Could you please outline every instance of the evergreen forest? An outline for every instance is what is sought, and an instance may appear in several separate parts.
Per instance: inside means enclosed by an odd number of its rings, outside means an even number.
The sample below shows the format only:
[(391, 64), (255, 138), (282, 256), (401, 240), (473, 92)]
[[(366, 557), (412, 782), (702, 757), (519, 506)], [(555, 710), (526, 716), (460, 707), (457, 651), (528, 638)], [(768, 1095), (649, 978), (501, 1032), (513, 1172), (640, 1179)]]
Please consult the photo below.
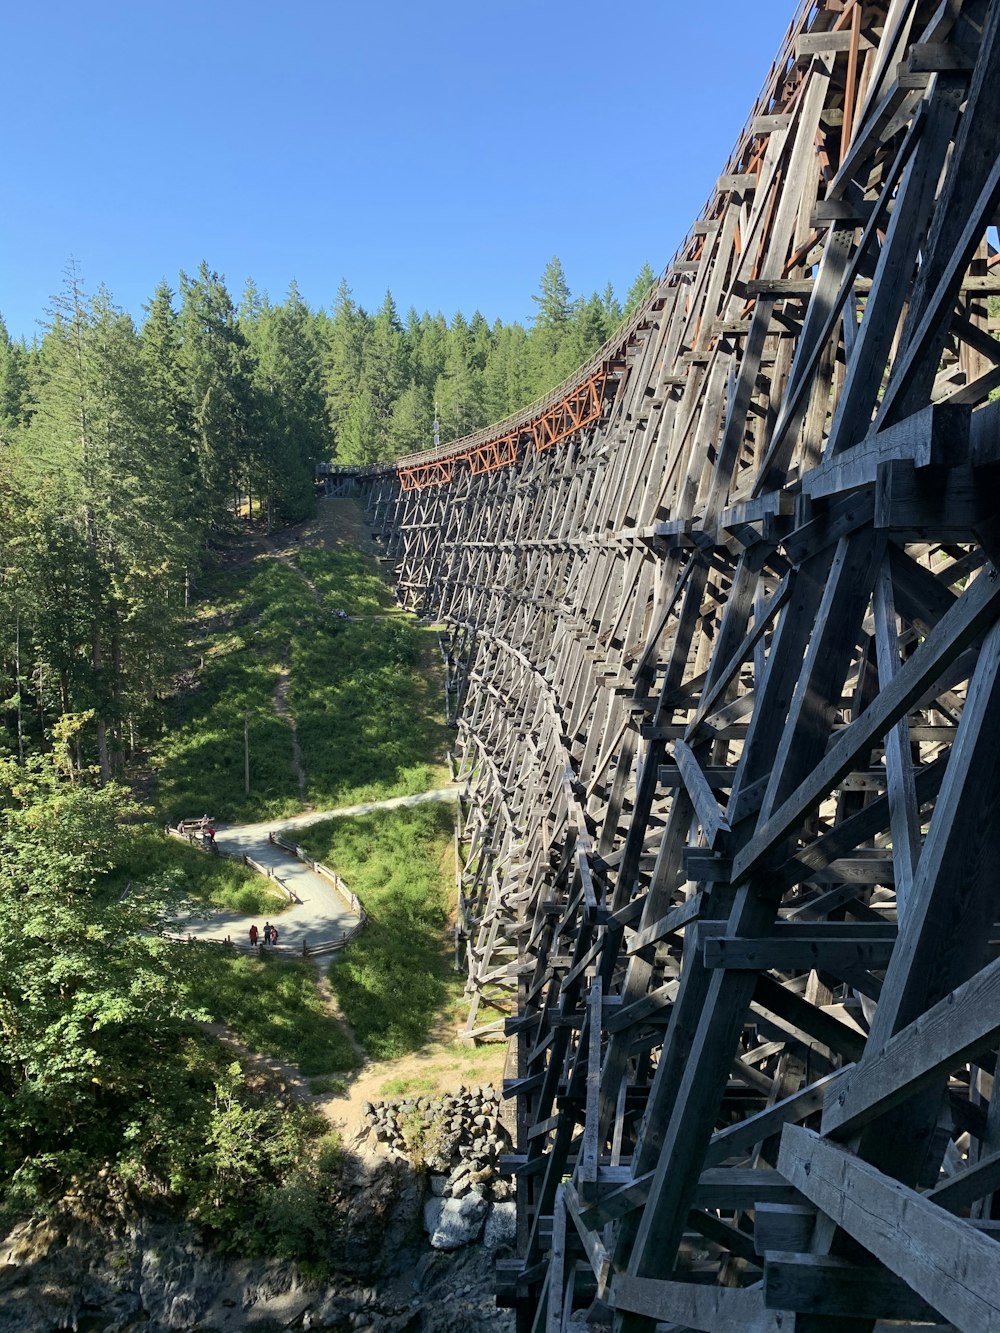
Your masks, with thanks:
[[(612, 292), (573, 299), (557, 259), (543, 273), (530, 326), (398, 311), (390, 293), (374, 314), (359, 307), (343, 283), (331, 311), (311, 309), (294, 285), (278, 305), (249, 283), (238, 302), (209, 267), (155, 290), (139, 324), (102, 288), (91, 294), (72, 265), (35, 341), (13, 340), (0, 322), (0, 1146), (0, 1223), (66, 1206), (125, 1214), (150, 1205), (169, 1208), (233, 1253), (334, 1254), (344, 1219), (337, 1138), (308, 1109), (283, 1104), (270, 1083), (211, 1037), (207, 1023), (224, 1023), (248, 1048), (294, 1059), (303, 1077), (338, 1088), (362, 1058), (391, 1059), (420, 1048), (442, 1013), (461, 999), (446, 943), (453, 835), (451, 811), (430, 806), (311, 829), (310, 852), (332, 864), (363, 897), (369, 924), (328, 979), (353, 1038), (319, 994), (311, 962), (258, 959), (172, 942), (191, 913), (217, 906), (264, 916), (282, 910), (260, 876), (162, 837), (164, 814), (209, 809), (221, 819), (262, 818), (440, 786), (445, 745), (433, 633), (398, 612), (370, 554), (362, 554), (363, 516), (316, 505), (316, 463), (364, 465), (431, 445), (436, 414), (444, 442), (518, 409), (565, 378), (611, 335), (653, 281), (647, 266), (621, 306)], [(302, 772), (292, 772), (288, 721), (277, 701), (298, 719)], [(310, 549), (297, 534), (325, 520), (333, 542)], [(253, 738), (253, 791), (243, 789), (243, 735)]]
[(237, 303), (220, 275), (203, 263), (194, 277), (182, 273), (176, 294), (164, 281), (155, 289), (139, 327), (103, 287), (91, 296), (72, 263), (38, 339), (14, 341), (0, 321), (0, 706), (6, 711), (0, 741), (22, 759), (61, 726), (71, 735), (65, 750), (80, 772), (95, 764), (102, 782), (121, 772), (158, 723), (157, 699), (169, 679), (192, 588), (220, 541), (230, 540), (242, 520), (272, 528), (304, 518), (313, 508), (317, 462), (364, 466), (430, 446), (436, 413), (442, 441), (452, 440), (517, 410), (560, 382), (595, 351), (638, 303), (654, 277), (644, 265), (622, 307), (612, 291), (573, 298), (559, 259), (553, 259), (542, 274), (531, 327), (460, 314), (399, 313), (390, 291), (375, 313), (359, 307), (343, 281), (331, 311), (310, 309), (294, 283), (282, 303), (274, 303), (249, 281)]

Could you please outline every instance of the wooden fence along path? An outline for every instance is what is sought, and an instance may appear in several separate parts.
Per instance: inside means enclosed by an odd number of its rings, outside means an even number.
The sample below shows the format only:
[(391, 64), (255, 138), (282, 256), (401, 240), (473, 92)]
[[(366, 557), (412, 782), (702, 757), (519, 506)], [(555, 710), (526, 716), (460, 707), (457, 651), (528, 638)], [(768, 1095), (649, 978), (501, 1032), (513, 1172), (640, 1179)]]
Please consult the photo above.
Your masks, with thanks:
[(336, 936), (309, 947), (308, 952), (312, 955), (337, 951), (354, 939), (367, 923), (367, 915), (359, 898), (351, 891), (342, 877), (329, 867), (312, 857), (297, 843), (281, 834), (271, 831), (268, 836), (269, 843), (280, 848), (296, 858), (316, 875), (328, 882), (349, 911), (357, 918), (356, 923)]
[(976, 1333), (1000, 1329), (1000, 1098), (992, 1097), (1000, 1023), (1000, 961), (992, 944), (1000, 911), (1000, 417), (1000, 348), (988, 302), (1000, 289), (995, 226), (1000, 195), (1000, 0), (820, 0), (803, 6), (703, 213), (640, 311), (573, 381), (509, 422), (362, 478), (405, 605), (443, 621), (462, 775), (462, 910), (475, 1037), (516, 1037), (518, 1120), (518, 1257), (500, 1264), (500, 1299), (517, 1307), (521, 1330), (555, 1333), (603, 1318), (616, 1329), (869, 1330), (878, 1320), (943, 1321)]
[[(299, 951), (304, 956), (317, 956), (339, 951), (358, 935), (367, 923), (367, 915), (360, 900), (335, 871), (313, 858), (299, 845), (279, 832), (269, 831), (266, 840), (269, 845), (277, 847), (302, 864), (316, 876), (328, 883), (345, 907), (356, 919), (355, 923), (321, 939), (303, 940)], [(207, 843), (202, 831), (207, 821), (201, 820), (182, 821), (175, 827), (168, 824), (165, 829), (166, 834), (199, 848), (238, 862), (277, 885), (293, 906), (301, 906), (302, 901), (293, 889), (275, 870), (246, 852), (228, 850), (215, 841)], [(177, 937), (193, 940), (195, 935)]]

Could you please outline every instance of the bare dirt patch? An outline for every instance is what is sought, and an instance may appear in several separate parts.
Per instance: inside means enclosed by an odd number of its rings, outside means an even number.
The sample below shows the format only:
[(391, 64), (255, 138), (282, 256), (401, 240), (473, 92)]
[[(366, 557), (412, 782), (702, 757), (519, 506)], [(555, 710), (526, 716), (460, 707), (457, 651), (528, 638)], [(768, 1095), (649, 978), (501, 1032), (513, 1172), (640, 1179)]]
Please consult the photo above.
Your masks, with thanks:
[(344, 1094), (317, 1098), (314, 1103), (331, 1123), (340, 1129), (347, 1142), (364, 1132), (363, 1110), (365, 1103), (406, 1095), (437, 1095), (456, 1092), (463, 1086), (486, 1084), (501, 1087), (505, 1069), (506, 1046), (500, 1043), (474, 1048), (444, 1036), (440, 1039), (433, 1039), (418, 1051), (397, 1060), (368, 1062), (352, 1076)]

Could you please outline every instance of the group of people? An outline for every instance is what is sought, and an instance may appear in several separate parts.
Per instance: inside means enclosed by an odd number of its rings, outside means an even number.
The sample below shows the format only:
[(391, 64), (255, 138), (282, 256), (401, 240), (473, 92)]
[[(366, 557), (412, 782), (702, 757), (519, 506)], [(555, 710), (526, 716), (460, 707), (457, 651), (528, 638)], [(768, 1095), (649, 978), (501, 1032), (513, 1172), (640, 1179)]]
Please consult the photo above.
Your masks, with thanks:
[(262, 936), (255, 923), (249, 927), (249, 937), (252, 948), (257, 948), (259, 940), (264, 945), (272, 946), (277, 944), (278, 940), (278, 931), (276, 927), (267, 922), (264, 926)]

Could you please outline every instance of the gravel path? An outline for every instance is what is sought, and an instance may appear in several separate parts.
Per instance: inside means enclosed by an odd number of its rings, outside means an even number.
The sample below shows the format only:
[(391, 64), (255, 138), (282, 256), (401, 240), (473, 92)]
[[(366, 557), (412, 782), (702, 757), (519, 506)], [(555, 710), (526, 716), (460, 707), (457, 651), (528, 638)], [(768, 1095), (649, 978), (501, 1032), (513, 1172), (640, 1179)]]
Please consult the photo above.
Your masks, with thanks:
[[(456, 800), (459, 788), (445, 788), (414, 795), (393, 798), (248, 825), (217, 827), (216, 840), (221, 851), (239, 856), (246, 854), (263, 867), (297, 899), (274, 922), (279, 932), (278, 952), (302, 954), (304, 945), (315, 946), (341, 936), (356, 923), (356, 918), (330, 883), (285, 851), (268, 843), (269, 832), (285, 833), (336, 817), (361, 815), (384, 809), (415, 805), (430, 801)], [(185, 934), (206, 940), (225, 941), (228, 937), (235, 945), (249, 948), (249, 929), (253, 923), (262, 931), (265, 921), (229, 911), (216, 911), (209, 918), (189, 921), (184, 927)]]

